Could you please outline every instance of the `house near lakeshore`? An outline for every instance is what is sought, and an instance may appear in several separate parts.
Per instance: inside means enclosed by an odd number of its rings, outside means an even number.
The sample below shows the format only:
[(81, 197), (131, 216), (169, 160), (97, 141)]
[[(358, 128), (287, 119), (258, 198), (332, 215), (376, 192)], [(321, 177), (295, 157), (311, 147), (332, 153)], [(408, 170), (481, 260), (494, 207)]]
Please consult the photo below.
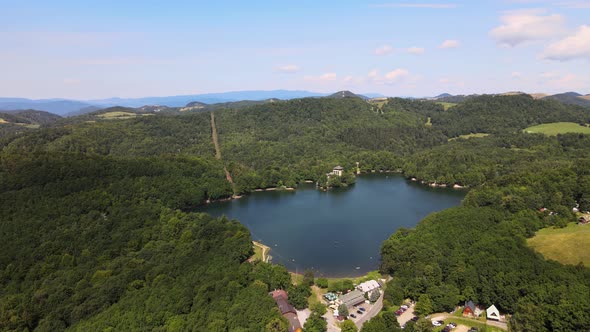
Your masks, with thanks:
[(344, 172), (344, 168), (341, 166), (337, 166), (335, 167), (334, 167), (331, 173), (327, 173), (330, 175), (338, 176), (340, 177), (342, 176)]
[(357, 289), (354, 290), (346, 294), (339, 296), (338, 301), (339, 304), (344, 304), (350, 310), (355, 306), (361, 303), (364, 303), (366, 300), (364, 293), (360, 291)]
[(363, 293), (367, 293), (379, 288), (382, 286), (375, 280), (370, 280), (360, 284), (355, 288)]
[(491, 320), (500, 321), (501, 317), (500, 316), (499, 310), (494, 306), (496, 305), (491, 305), (490, 307), (486, 309), (487, 319)]
[(282, 315), (289, 321), (288, 332), (295, 332), (302, 331), (302, 328), (298, 318), (296, 309), (288, 302), (288, 295), (286, 291), (281, 289), (277, 289), (270, 293), (277, 305)]

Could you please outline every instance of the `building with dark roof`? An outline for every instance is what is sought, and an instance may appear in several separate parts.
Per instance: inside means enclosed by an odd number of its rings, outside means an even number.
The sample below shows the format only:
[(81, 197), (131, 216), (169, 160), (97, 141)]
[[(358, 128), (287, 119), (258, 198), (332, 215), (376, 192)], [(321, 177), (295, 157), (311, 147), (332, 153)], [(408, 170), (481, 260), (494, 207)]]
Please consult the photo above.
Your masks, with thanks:
[(465, 304), (463, 312), (463, 316), (469, 316), (474, 317), (476, 308), (474, 303), (471, 301), (466, 301)]
[(275, 301), (281, 313), (284, 317), (288, 319), (289, 323), (289, 329), (288, 327), (289, 332), (294, 332), (301, 331), (301, 325), (298, 319), (297, 312), (295, 308), (288, 302), (288, 295), (286, 291), (282, 290), (276, 290), (272, 292), (271, 291), (271, 295)]
[(345, 304), (349, 310), (358, 304), (363, 303), (366, 299), (364, 295), (361, 291), (357, 290), (354, 290), (350, 292), (339, 297), (339, 301), (343, 304)]

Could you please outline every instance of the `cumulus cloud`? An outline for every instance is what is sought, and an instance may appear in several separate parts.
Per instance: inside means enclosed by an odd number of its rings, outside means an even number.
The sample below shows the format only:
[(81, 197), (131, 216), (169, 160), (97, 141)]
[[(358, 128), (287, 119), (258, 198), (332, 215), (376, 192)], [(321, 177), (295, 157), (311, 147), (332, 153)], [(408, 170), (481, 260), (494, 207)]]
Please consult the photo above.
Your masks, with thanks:
[(439, 47), (439, 48), (446, 49), (456, 48), (460, 46), (460, 42), (457, 40), (445, 40)]
[(564, 29), (564, 17), (556, 14), (550, 15), (542, 15), (542, 11), (537, 10), (517, 11), (508, 12), (500, 18), (502, 24), (490, 31), (490, 35), (499, 45), (513, 47), (526, 42), (547, 39), (554, 37), (563, 33)]
[(374, 54), (380, 56), (389, 54), (393, 52), (395, 50), (389, 45), (384, 45), (374, 50)]
[(579, 27), (577, 31), (572, 35), (549, 45), (545, 50), (543, 56), (544, 58), (552, 60), (565, 61), (576, 59), (585, 59), (590, 60), (590, 26), (584, 25)]
[(322, 82), (331, 81), (335, 81), (337, 78), (337, 74), (335, 73), (327, 73), (317, 76), (306, 76), (305, 75), (304, 80), (309, 81), (317, 81)]
[(396, 81), (400, 80), (400, 79), (408, 76), (409, 75), (409, 71), (405, 69), (399, 68), (385, 74), (385, 76), (384, 76), (387, 81)]
[(367, 76), (369, 77), (367, 78), (373, 79), (378, 77), (378, 71), (375, 69), (369, 72)]
[(441, 9), (449, 9), (458, 7), (457, 4), (451, 3), (440, 4), (430, 3), (385, 3), (383, 4), (378, 4), (370, 5), (370, 7), (375, 8), (420, 8)]
[(420, 47), (411, 47), (407, 49), (407, 52), (413, 54), (417, 55), (422, 54), (425, 52), (425, 49)]
[(298, 66), (293, 64), (286, 64), (288, 65), (283, 65), (275, 67), (275, 71), (277, 72), (286, 73), (295, 73), (300, 71), (301, 69), (302, 68)]

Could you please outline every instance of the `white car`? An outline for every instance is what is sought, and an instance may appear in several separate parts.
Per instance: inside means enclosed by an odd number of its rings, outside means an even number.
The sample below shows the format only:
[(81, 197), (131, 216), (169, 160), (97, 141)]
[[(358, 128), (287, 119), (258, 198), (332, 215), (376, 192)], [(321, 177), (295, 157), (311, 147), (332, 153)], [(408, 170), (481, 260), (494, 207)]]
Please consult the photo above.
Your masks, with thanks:
[(432, 321), (432, 325), (436, 327), (443, 325), (438, 321)]

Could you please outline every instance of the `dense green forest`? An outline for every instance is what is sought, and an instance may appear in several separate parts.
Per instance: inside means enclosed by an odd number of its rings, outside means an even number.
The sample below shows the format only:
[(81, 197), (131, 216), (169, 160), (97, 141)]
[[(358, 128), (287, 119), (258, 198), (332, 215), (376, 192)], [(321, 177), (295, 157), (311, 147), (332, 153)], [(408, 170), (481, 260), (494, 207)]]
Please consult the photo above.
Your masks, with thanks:
[[(555, 121), (590, 122), (590, 109), (522, 96), (475, 96), (445, 111), (443, 106), (430, 101), (391, 98), (382, 106), (356, 98), (308, 98), (215, 110), (222, 158), (215, 160), (209, 113), (157, 114), (127, 119), (103, 119), (90, 115), (56, 121), (27, 132), (5, 132), (0, 134), (0, 330), (148, 330), (243, 331), (280, 330), (285, 324), (267, 291), (282, 286), (305, 295), (305, 291), (292, 287), (285, 267), (244, 262), (252, 253), (249, 231), (238, 223), (189, 212), (196, 205), (252, 190), (283, 185), (293, 187), (305, 180), (322, 180), (335, 165), (342, 165), (351, 174), (359, 161), (361, 171), (392, 170), (428, 183), (461, 184), (471, 188), (462, 206), (429, 216), (413, 230), (401, 229), (382, 245), (382, 271), (392, 275), (385, 301), (393, 305), (405, 297), (432, 303), (423, 313), (449, 309), (467, 299), (484, 304), (496, 304), (503, 312), (514, 313), (511, 325), (515, 331), (590, 330), (590, 271), (584, 266), (566, 266), (547, 261), (526, 246), (525, 239), (543, 226), (562, 226), (575, 219), (570, 210), (578, 202), (581, 209), (590, 209), (590, 136), (572, 134), (549, 137), (521, 132), (528, 126)], [(368, 326), (375, 331), (391, 325), (385, 313)], [(475, 132), (492, 134), (483, 138), (449, 139)], [(233, 175), (234, 187), (226, 181), (224, 167)], [(557, 214), (537, 212), (542, 206)], [(98, 113), (126, 110), (115, 108)]]

